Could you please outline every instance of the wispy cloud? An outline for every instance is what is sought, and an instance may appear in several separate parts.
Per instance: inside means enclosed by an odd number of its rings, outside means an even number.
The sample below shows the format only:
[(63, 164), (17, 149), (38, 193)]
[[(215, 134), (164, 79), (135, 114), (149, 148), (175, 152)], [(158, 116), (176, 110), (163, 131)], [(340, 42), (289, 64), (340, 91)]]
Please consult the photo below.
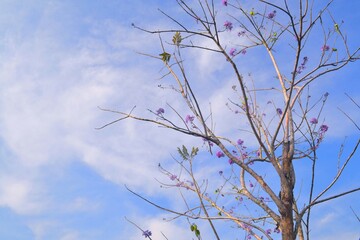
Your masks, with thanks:
[[(36, 239), (44, 239), (57, 229), (63, 229), (56, 233), (60, 240), (80, 239), (85, 236), (81, 230), (69, 227), (66, 221), (62, 223), (49, 213), (57, 214), (61, 210), (74, 213), (99, 212), (104, 206), (101, 198), (94, 200), (82, 193), (58, 197), (63, 190), (76, 184), (63, 179), (69, 176), (63, 173), (75, 162), (82, 163), (91, 168), (102, 181), (111, 183), (123, 190), (124, 183), (150, 196), (157, 196), (159, 184), (155, 179), (159, 174), (157, 163), (166, 162), (180, 145), (201, 145), (201, 141), (156, 127), (133, 121), (123, 121), (102, 130), (95, 129), (121, 116), (98, 110), (98, 106), (126, 112), (136, 105), (135, 114), (153, 117), (146, 109), (154, 110), (169, 103), (185, 116), (190, 113), (171, 91), (159, 90), (158, 84), (171, 84), (169, 79), (157, 80), (161, 75), (161, 63), (139, 55), (135, 52), (145, 52), (157, 56), (161, 50), (157, 36), (150, 36), (134, 29), (123, 18), (104, 15), (94, 16), (66, 3), (46, 3), (36, 1), (32, 4), (6, 4), (5, 16), (0, 17), (0, 26), (13, 26), (8, 31), (4, 31), (1, 48), (0, 81), (2, 85), (0, 99), (1, 114), (0, 118), (1, 144), (4, 154), (1, 161), (5, 167), (0, 169), (0, 205), (8, 208), (17, 214), (29, 216), (25, 223), (32, 229)], [(220, 64), (222, 57), (208, 52), (199, 54), (195, 51), (188, 56), (195, 58), (195, 65), (191, 66), (200, 83), (194, 83), (201, 93), (200, 100), (205, 107), (210, 101), (218, 132), (236, 138), (245, 136), (236, 132), (230, 132), (234, 125), (233, 115), (225, 105), (232, 91), (232, 75), (217, 76), (217, 72), (226, 68), (226, 63)], [(190, 239), (192, 232), (175, 224), (158, 221), (162, 216), (146, 219), (148, 228), (164, 231), (167, 235), (183, 236), (184, 231)], [(341, 125), (334, 111), (330, 111), (325, 120)], [(147, 15), (145, 25), (150, 26), (156, 21), (158, 27), (167, 25)], [(335, 137), (352, 132), (347, 128), (337, 127)], [(170, 109), (166, 109), (169, 117), (180, 123), (179, 118)], [(208, 170), (214, 175), (218, 169), (215, 163)], [(257, 81), (267, 81), (268, 75), (262, 74)], [(206, 178), (205, 171), (199, 171), (199, 178)], [(360, 117), (356, 111), (350, 110), (356, 120)], [(146, 13), (147, 9), (139, 7), (138, 12)], [(181, 206), (181, 201), (175, 201), (172, 206)], [(159, 195), (169, 196), (174, 194), (170, 191)], [(124, 202), (133, 210), (137, 207)], [(142, 16), (137, 16), (138, 21), (143, 20)], [(246, 126), (237, 122), (240, 128)], [(137, 233), (132, 239), (139, 239)], [(204, 84), (207, 92), (202, 92)], [(58, 183), (66, 186), (56, 187)]]

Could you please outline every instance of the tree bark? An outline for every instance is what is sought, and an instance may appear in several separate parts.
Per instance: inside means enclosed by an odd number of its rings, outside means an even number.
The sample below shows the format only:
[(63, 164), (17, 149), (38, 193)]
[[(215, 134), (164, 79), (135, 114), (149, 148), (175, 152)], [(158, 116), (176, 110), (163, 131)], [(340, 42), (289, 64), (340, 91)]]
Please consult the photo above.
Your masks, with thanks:
[(283, 143), (282, 164), (282, 172), (283, 174), (281, 178), (281, 198), (283, 205), (283, 209), (280, 209), (281, 220), (280, 224), (280, 228), (282, 232), (282, 240), (295, 240), (294, 232), (293, 209), (293, 203), (294, 199), (293, 196), (293, 192), (295, 181), (295, 175), (292, 163), (292, 155), (290, 149), (290, 142), (288, 141)]

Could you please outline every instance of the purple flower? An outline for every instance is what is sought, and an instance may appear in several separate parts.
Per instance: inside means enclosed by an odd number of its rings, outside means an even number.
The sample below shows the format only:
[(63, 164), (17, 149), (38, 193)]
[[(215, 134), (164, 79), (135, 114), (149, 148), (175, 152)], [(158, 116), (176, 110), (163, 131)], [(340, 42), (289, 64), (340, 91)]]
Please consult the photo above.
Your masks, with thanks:
[(165, 112), (163, 108), (158, 108), (160, 109), (156, 110), (156, 114), (159, 115), (161, 115)]
[(237, 142), (238, 145), (241, 145), (245, 142), (241, 139), (238, 139)]
[(239, 38), (241, 36), (245, 36), (246, 32), (247, 31), (243, 30), (239, 32), (238, 33)]
[(239, 52), (244, 55), (247, 53), (246, 49), (244, 49)]
[(146, 237), (144, 238), (150, 238), (151, 234), (152, 235), (151, 231), (147, 230), (143, 231), (143, 234), (142, 235)]
[(225, 21), (224, 25), (226, 29), (226, 30), (231, 31), (233, 27), (233, 24), (229, 21)]
[(326, 125), (321, 125), (320, 128), (320, 132), (323, 133), (327, 132), (329, 127)]
[(273, 231), (276, 233), (280, 233), (280, 229), (279, 228), (275, 228)]
[(178, 187), (183, 187), (184, 186), (184, 182), (179, 182), (175, 185)]
[(317, 124), (318, 122), (317, 118), (311, 118), (310, 123), (313, 124)]
[(177, 177), (177, 176), (172, 174), (171, 176), (170, 174), (170, 179), (173, 181), (178, 178)]
[(329, 93), (327, 92), (325, 92), (324, 97), (328, 97), (329, 95)]
[(220, 158), (225, 156), (223, 152), (219, 151), (216, 153), (216, 155), (219, 159)]
[(256, 152), (257, 157), (260, 157), (261, 153), (260, 149), (259, 151), (258, 149)]
[(273, 19), (276, 15), (276, 10), (274, 10), (274, 11), (269, 13), (267, 17), (270, 19)]
[(222, 0), (222, 4), (225, 6), (229, 5), (228, 4), (228, 1), (226, 0)]
[(210, 141), (204, 138), (202, 139), (204, 142), (205, 144), (207, 142), (211, 148), (213, 145), (214, 144)]
[(272, 230), (271, 229), (267, 229), (266, 232), (269, 236), (272, 232)]
[(229, 52), (229, 55), (233, 57), (234, 57), (236, 53), (236, 49), (235, 48), (231, 48)]
[(255, 186), (253, 184), (250, 180), (250, 184), (249, 185), (251, 188)]
[(186, 115), (185, 120), (186, 123), (190, 123), (188, 122), (192, 123), (194, 120), (194, 116)]
[(277, 108), (276, 111), (278, 115), (282, 115), (283, 112), (282, 111), (280, 108)]
[(230, 165), (234, 164), (234, 161), (232, 159), (228, 159), (228, 161)]
[(223, 173), (223, 171), (220, 170), (219, 173), (220, 177)]
[(308, 61), (308, 57), (305, 56), (303, 59), (303, 61), (298, 68), (296, 72), (299, 74), (306, 68), (305, 66)]
[(194, 183), (191, 181), (187, 180), (188, 184), (190, 184), (190, 186), (194, 186)]
[(321, 49), (323, 52), (328, 51), (329, 51), (330, 47), (327, 45), (323, 45), (321, 48)]

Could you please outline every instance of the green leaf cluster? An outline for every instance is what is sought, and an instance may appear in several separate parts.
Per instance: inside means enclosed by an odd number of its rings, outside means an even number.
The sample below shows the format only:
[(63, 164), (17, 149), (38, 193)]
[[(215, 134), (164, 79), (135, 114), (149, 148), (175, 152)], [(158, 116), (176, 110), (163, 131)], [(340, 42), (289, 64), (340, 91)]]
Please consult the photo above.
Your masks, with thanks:
[(171, 55), (169, 53), (165, 52), (162, 53), (158, 55), (161, 56), (162, 61), (166, 63), (168, 63), (170, 61)]
[(181, 43), (182, 39), (180, 32), (176, 32), (174, 35), (172, 40), (173, 44), (179, 47), (180, 43)]
[(200, 239), (200, 233), (199, 229), (198, 229), (196, 224), (194, 223), (193, 223), (190, 228), (192, 232), (194, 232), (197, 238)]
[(180, 147), (177, 148), (178, 152), (183, 159), (183, 160), (187, 160), (191, 159), (196, 156), (199, 150), (197, 147), (192, 147), (190, 155), (188, 150), (183, 144), (181, 149)]

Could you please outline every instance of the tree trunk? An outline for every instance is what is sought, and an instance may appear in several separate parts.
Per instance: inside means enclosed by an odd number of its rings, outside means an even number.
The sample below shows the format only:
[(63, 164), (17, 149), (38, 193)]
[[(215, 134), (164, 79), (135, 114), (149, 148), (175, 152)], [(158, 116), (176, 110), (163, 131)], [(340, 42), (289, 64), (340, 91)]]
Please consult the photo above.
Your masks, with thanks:
[(292, 207), (292, 199), (290, 202), (286, 202), (286, 204), (284, 200), (284, 208), (285, 208), (283, 212), (281, 212), (281, 217), (280, 228), (282, 232), (282, 240), (295, 240), (293, 232), (294, 228), (293, 216)]
[(292, 155), (293, 154), (289, 153), (290, 147), (290, 142), (283, 142), (283, 151), (282, 158), (283, 156), (282, 166), (282, 170), (283, 174), (281, 178), (281, 198), (283, 205), (283, 209), (280, 210), (281, 220), (280, 224), (280, 228), (282, 232), (282, 240), (295, 240), (296, 237), (294, 233), (293, 207), (293, 203), (294, 199), (293, 196), (293, 192), (295, 181), (295, 174), (292, 163)]

